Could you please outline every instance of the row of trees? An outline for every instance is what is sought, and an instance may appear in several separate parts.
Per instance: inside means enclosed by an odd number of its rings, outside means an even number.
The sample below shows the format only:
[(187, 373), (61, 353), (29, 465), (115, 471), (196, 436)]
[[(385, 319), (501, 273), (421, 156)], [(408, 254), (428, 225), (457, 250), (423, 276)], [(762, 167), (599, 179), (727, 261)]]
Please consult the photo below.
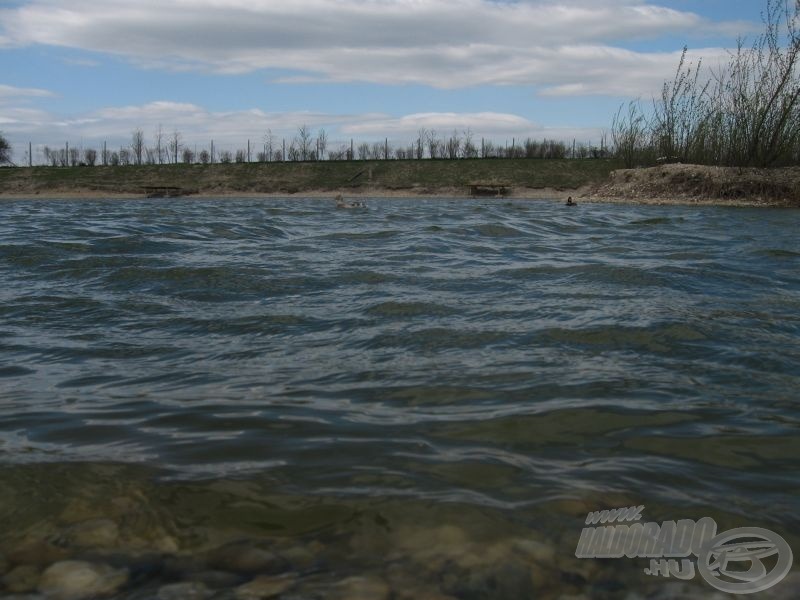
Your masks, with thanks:
[[(604, 133), (599, 146), (573, 142), (569, 144), (553, 139), (536, 140), (529, 138), (519, 141), (515, 138), (501, 146), (483, 138), (479, 139), (468, 129), (462, 132), (454, 131), (449, 136), (441, 136), (433, 129), (421, 128), (413, 142), (402, 145), (394, 145), (387, 139), (377, 142), (356, 144), (352, 139), (348, 142), (331, 143), (325, 130), (321, 129), (314, 135), (304, 124), (291, 139), (279, 138), (268, 131), (257, 146), (248, 141), (245, 147), (233, 150), (217, 148), (212, 140), (207, 148), (198, 148), (185, 143), (182, 134), (176, 130), (166, 135), (160, 126), (149, 141), (141, 129), (133, 130), (129, 144), (116, 149), (108, 148), (105, 142), (100, 149), (71, 147), (67, 142), (64, 147), (43, 146), (42, 151), (44, 163), (53, 167), (111, 165), (197, 164), (300, 161), (383, 160), (490, 158), (526, 158), (549, 159), (572, 158), (599, 158), (611, 155)], [(32, 156), (27, 155), (24, 164), (34, 164)]]
[(660, 98), (654, 100), (652, 110), (646, 110), (638, 101), (622, 107), (613, 121), (612, 136), (616, 151), (629, 167), (664, 161), (729, 166), (750, 166), (765, 167), (800, 163), (800, 8), (800, 0), (768, 0), (763, 17), (765, 29), (749, 47), (741, 41), (725, 65), (707, 75), (699, 64), (687, 63), (685, 50), (678, 66), (675, 79), (664, 84)]

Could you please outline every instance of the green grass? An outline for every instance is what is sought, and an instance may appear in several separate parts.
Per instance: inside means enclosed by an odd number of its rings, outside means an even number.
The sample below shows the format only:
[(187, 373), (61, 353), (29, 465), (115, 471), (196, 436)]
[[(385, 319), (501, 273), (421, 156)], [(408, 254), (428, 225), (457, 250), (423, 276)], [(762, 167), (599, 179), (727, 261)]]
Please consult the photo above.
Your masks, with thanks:
[(507, 185), (515, 189), (544, 188), (572, 189), (605, 180), (611, 171), (621, 166), (617, 160), (468, 159), (464, 160), (433, 160), (258, 163), (199, 165), (161, 165), (110, 167), (44, 167), (0, 169), (0, 193), (28, 193), (102, 191), (113, 193), (142, 193), (145, 186), (174, 186), (201, 193), (228, 192), (275, 193), (299, 193), (312, 190), (357, 189), (368, 188), (428, 193), (447, 188), (463, 188), (465, 194), (470, 183), (494, 183)]

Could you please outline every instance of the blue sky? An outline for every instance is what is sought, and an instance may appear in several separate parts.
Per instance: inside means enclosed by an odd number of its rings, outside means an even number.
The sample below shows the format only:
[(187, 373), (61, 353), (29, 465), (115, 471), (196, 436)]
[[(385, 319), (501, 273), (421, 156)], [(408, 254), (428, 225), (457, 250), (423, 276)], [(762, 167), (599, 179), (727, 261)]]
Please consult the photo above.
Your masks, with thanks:
[(261, 143), (268, 130), (277, 138), (292, 137), (300, 125), (325, 130), (332, 145), (388, 138), (397, 145), (412, 141), (421, 127), (446, 135), (467, 130), (500, 143), (513, 137), (556, 138), (596, 143), (621, 103), (639, 97), (648, 100), (673, 73), (683, 45), (688, 45), (692, 59), (703, 58), (707, 65), (720, 62), (739, 37), (757, 34), (765, 0), (323, 0), (0, 0), (0, 130), (14, 143), (17, 161), (30, 140), (40, 152), (42, 145), (123, 146), (139, 127), (150, 140), (159, 125), (166, 134), (178, 130), (186, 144), (205, 146), (211, 138), (219, 149)]

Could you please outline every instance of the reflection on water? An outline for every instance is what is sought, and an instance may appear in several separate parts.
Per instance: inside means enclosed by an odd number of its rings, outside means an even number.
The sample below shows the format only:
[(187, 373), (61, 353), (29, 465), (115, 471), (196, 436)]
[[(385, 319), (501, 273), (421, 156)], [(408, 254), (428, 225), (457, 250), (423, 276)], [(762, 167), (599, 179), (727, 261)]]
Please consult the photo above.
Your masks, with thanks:
[[(708, 597), (707, 584), (646, 577), (642, 560), (577, 560), (573, 554), (587, 511), (645, 504), (647, 520), (715, 517), (721, 530), (756, 525), (781, 533), (797, 551), (800, 358), (800, 213), (789, 211), (671, 207), (582, 206), (568, 211), (552, 202), (371, 200), (366, 211), (332, 211), (332, 202), (304, 200), (4, 202), (0, 207), (0, 569), (4, 594), (65, 590), (58, 566), (69, 560), (67, 572), (83, 573), (83, 593), (124, 598), (183, 597), (392, 598)], [(793, 574), (765, 596), (795, 598), (799, 581)]]

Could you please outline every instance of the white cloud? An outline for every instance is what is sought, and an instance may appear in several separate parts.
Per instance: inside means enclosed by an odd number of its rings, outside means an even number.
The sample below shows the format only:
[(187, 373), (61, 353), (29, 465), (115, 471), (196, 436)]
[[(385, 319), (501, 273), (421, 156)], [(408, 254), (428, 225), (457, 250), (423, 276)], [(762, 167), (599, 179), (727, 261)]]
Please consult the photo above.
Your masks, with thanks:
[(10, 100), (18, 101), (20, 99), (26, 98), (47, 97), (51, 97), (55, 95), (47, 90), (36, 88), (23, 88), (2, 84), (0, 84), (0, 103), (4, 103)]
[(540, 86), (549, 94), (648, 93), (674, 68), (674, 53), (628, 52), (614, 46), (620, 42), (674, 34), (687, 35), (729, 30), (742, 25), (710, 23), (695, 14), (649, 4), (642, 0), (525, 0), (510, 3), (490, 0), (209, 0), (107, 0), (99, 4), (96, 0), (32, 0), (18, 8), (0, 11), (0, 39), (11, 45), (48, 44), (124, 56), (142, 66), (179, 69), (201, 69), (224, 73), (241, 73), (274, 68), (302, 73), (281, 79), (286, 82), (317, 80), (342, 82), (363, 81), (385, 84), (417, 83), (443, 88), (483, 85), (523, 84)]
[(470, 130), (494, 137), (508, 135), (518, 135), (540, 130), (541, 127), (520, 116), (509, 114), (487, 112), (483, 113), (420, 113), (399, 117), (390, 117), (383, 115), (365, 116), (359, 117), (357, 121), (343, 124), (341, 128), (342, 133), (354, 136), (365, 136), (373, 138), (384, 136), (403, 137), (412, 139), (420, 129), (435, 130), (442, 134), (448, 134), (454, 130), (459, 131)]
[(58, 146), (68, 139), (72, 145), (82, 144), (98, 148), (105, 141), (112, 147), (129, 144), (134, 129), (142, 129), (149, 144), (153, 139), (156, 131), (160, 126), (166, 136), (178, 130), (187, 144), (206, 148), (213, 139), (217, 148), (226, 149), (244, 148), (250, 139), (253, 148), (259, 147), (269, 130), (277, 144), (284, 138), (289, 143), (301, 125), (306, 125), (315, 136), (320, 129), (326, 129), (331, 149), (350, 142), (351, 138), (356, 142), (382, 140), (386, 137), (395, 145), (406, 145), (414, 140), (420, 128), (434, 130), (443, 138), (455, 130), (461, 133), (469, 129), (476, 138), (482, 137), (499, 142), (516, 138), (597, 140), (600, 131), (593, 129), (563, 129), (545, 128), (518, 115), (503, 113), (420, 113), (396, 117), (376, 113), (341, 115), (305, 112), (267, 113), (257, 109), (227, 112), (214, 112), (194, 104), (160, 101), (141, 105), (110, 107), (75, 117), (68, 118), (38, 110), (20, 108), (4, 110), (0, 125), (13, 143)]

